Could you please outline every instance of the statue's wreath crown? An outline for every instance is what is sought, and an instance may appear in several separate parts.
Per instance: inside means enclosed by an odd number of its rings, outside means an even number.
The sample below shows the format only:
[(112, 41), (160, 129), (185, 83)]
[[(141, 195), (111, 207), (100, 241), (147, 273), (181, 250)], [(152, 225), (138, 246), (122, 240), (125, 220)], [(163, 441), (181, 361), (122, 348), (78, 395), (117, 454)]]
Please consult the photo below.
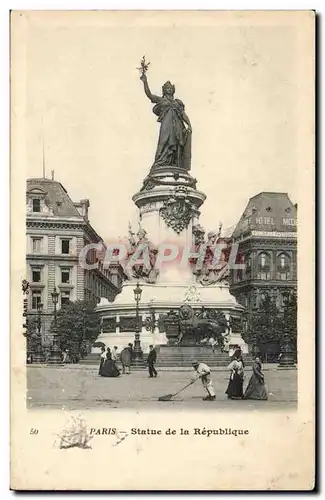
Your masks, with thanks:
[(174, 94), (175, 92), (175, 85), (174, 85), (169, 81), (167, 81), (167, 83), (166, 81), (162, 87), (162, 91), (164, 95), (166, 87), (169, 87), (169, 85), (172, 89)]

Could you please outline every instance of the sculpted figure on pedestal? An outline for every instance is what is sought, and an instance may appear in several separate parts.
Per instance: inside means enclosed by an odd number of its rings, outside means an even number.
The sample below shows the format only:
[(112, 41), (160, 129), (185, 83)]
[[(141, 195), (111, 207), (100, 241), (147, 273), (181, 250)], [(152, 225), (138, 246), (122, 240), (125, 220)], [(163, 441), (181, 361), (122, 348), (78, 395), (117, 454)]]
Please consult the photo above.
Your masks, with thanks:
[(180, 307), (179, 313), (180, 325), (180, 333), (177, 344), (179, 345), (186, 344), (199, 344), (204, 337), (210, 336), (214, 337), (222, 353), (223, 352), (224, 342), (223, 333), (225, 332), (226, 324), (224, 314), (220, 312), (214, 314), (210, 313), (203, 307), (197, 315), (189, 304), (185, 304)]
[(135, 260), (142, 260), (142, 263), (135, 263), (132, 266), (132, 276), (135, 278), (140, 278), (149, 283), (155, 283), (158, 275), (158, 271), (155, 266), (158, 250), (148, 239), (146, 231), (142, 228), (139, 228), (137, 234), (133, 233), (130, 225), (129, 227), (129, 238), (128, 238), (130, 246), (129, 251), (127, 256), (128, 262), (132, 262), (132, 257), (138, 249), (139, 253)]
[(196, 271), (197, 279), (201, 284), (207, 286), (219, 283), (228, 283), (229, 275), (229, 269), (227, 259), (227, 249), (219, 250), (217, 245), (219, 245), (226, 242), (220, 238), (220, 228), (218, 233), (214, 231), (209, 232), (207, 237), (205, 257), (203, 263), (202, 268)]
[(185, 104), (180, 100), (174, 98), (175, 91), (175, 87), (169, 80), (162, 86), (162, 97), (152, 94), (147, 81), (146, 70), (143, 70), (140, 78), (143, 82), (145, 94), (155, 106), (153, 108), (153, 113), (158, 116), (158, 121), (161, 125), (155, 159), (151, 169), (151, 173), (156, 171), (165, 166), (173, 166), (184, 170), (189, 171), (191, 167), (191, 137), (192, 129), (190, 121), (185, 112)]

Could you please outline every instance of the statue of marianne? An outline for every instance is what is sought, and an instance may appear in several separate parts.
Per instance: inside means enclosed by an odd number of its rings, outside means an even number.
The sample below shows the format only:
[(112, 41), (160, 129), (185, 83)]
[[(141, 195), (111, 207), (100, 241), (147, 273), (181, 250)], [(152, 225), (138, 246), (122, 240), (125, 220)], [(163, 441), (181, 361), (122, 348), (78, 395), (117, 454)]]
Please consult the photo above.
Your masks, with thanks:
[(153, 113), (159, 117), (157, 121), (161, 123), (159, 136), (155, 159), (150, 172), (153, 173), (165, 166), (172, 166), (177, 167), (185, 171), (189, 171), (191, 167), (191, 139), (192, 129), (190, 121), (185, 112), (185, 107), (183, 102), (178, 99), (174, 99), (175, 87), (169, 80), (162, 86), (162, 97), (152, 94), (149, 88), (146, 74), (144, 73), (139, 77), (143, 81), (145, 93), (152, 103), (156, 103), (153, 109)]

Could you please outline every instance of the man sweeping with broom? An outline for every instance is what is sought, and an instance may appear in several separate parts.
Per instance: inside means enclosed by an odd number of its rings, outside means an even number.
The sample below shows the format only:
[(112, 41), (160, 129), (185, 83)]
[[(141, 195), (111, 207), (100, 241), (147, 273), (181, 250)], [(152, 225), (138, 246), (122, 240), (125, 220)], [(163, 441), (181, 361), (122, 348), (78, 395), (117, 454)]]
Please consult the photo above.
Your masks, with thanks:
[(194, 369), (197, 374), (186, 386), (182, 388), (174, 394), (169, 394), (162, 396), (157, 399), (160, 401), (170, 401), (173, 397), (177, 395), (193, 384), (199, 379), (201, 379), (202, 383), (208, 394), (209, 395), (202, 399), (206, 401), (211, 401), (215, 400), (215, 395), (213, 386), (211, 378), (211, 371), (209, 367), (204, 363), (200, 363), (196, 360), (191, 362)]
[(201, 378), (202, 384), (203, 386), (206, 390), (208, 394), (203, 400), (207, 401), (211, 401), (215, 400), (216, 396), (215, 395), (211, 377), (211, 372), (210, 368), (207, 364), (203, 363), (199, 363), (198, 361), (194, 360), (192, 363), (193, 368), (198, 375), (198, 378)]

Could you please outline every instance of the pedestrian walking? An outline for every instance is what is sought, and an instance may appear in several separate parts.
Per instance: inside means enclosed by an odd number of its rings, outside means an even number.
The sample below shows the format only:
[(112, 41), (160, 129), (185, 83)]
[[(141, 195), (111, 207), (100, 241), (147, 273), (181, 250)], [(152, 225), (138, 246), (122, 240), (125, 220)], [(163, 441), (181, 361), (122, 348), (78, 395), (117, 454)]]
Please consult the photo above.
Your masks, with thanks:
[(132, 344), (129, 344), (127, 348), (126, 346), (121, 352), (120, 359), (121, 359), (122, 367), (122, 373), (125, 374), (130, 374), (130, 368), (132, 356)]
[(66, 349), (63, 353), (63, 357), (62, 361), (64, 364), (68, 364), (70, 362), (69, 349)]
[(243, 399), (243, 392), (244, 370), (244, 364), (241, 353), (241, 349), (237, 349), (234, 354), (231, 362), (228, 366), (228, 368), (231, 372), (227, 389), (225, 391), (229, 399)]
[(120, 374), (120, 372), (116, 366), (116, 365), (112, 358), (110, 350), (108, 348), (106, 355), (106, 359), (103, 366), (101, 370), (101, 376), (106, 377), (118, 377)]
[(215, 350), (218, 342), (217, 341), (214, 336), (211, 336), (209, 339), (208, 343), (211, 348), (213, 353), (215, 353)]
[(199, 362), (195, 360), (191, 363), (194, 369), (198, 375), (198, 378), (201, 378), (202, 384), (208, 394), (203, 400), (208, 401), (210, 401), (215, 400), (215, 394), (212, 382), (211, 375), (211, 370), (209, 366), (207, 364), (203, 363), (199, 363)]
[(117, 352), (118, 348), (117, 346), (114, 346), (112, 351), (111, 352), (111, 358), (117, 368), (118, 368), (117, 362), (118, 360), (118, 356)]
[(118, 347), (116, 346), (114, 346), (112, 351), (111, 352), (111, 359), (116, 362), (118, 358), (117, 353), (117, 351)]
[(148, 365), (149, 375), (150, 378), (157, 377), (157, 372), (154, 365), (155, 365), (157, 358), (157, 354), (155, 349), (153, 345), (150, 345), (149, 348), (149, 352), (147, 360)]
[(98, 375), (101, 375), (102, 369), (106, 359), (106, 355), (105, 348), (103, 345), (101, 348), (100, 360), (100, 364), (99, 368)]
[(267, 400), (268, 398), (265, 386), (264, 380), (264, 376), (262, 373), (262, 364), (260, 358), (256, 357), (252, 367), (253, 373), (250, 379), (244, 395), (244, 399), (261, 400)]

